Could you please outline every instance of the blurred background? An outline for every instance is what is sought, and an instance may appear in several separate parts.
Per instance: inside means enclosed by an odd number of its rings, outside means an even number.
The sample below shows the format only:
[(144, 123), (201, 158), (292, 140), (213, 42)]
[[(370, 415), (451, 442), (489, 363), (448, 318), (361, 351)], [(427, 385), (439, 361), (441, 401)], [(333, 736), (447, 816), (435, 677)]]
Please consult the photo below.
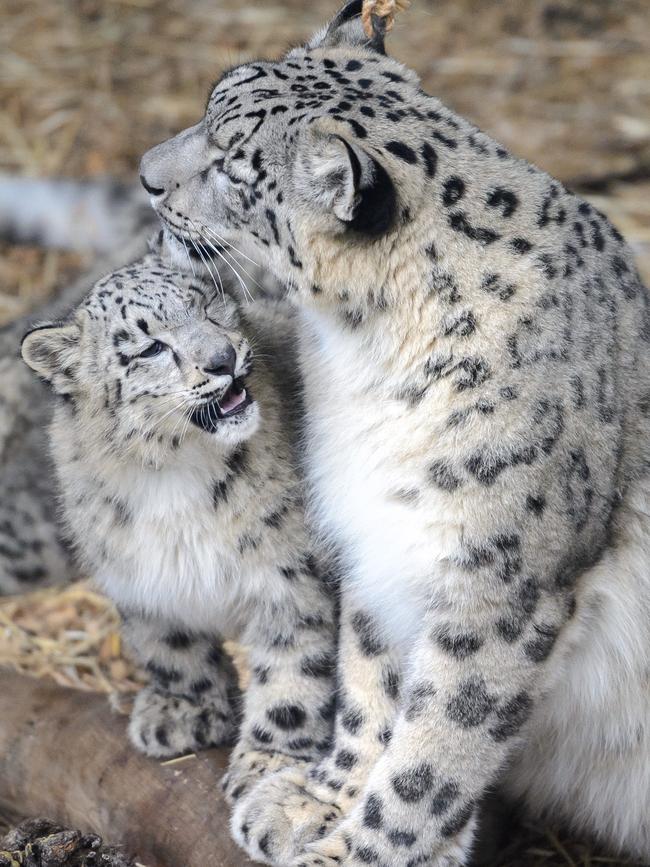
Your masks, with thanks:
[[(140, 156), (147, 148), (200, 118), (210, 85), (224, 67), (253, 57), (274, 56), (291, 44), (302, 41), (339, 7), (338, 0), (125, 0), (0, 0), (0, 171), (20, 175), (134, 178)], [(517, 153), (533, 161), (594, 200), (634, 245), (646, 281), (650, 280), (650, 5), (647, 0), (415, 0), (410, 11), (398, 18), (389, 46), (395, 55), (418, 70), (426, 88)], [(55, 252), (6, 246), (0, 248), (0, 319), (5, 320), (28, 310), (85, 264), (80, 257)]]
[[(200, 119), (210, 86), (223, 67), (257, 57), (272, 57), (309, 36), (338, 8), (338, 0), (109, 0), (0, 0), (0, 174), (35, 177), (108, 178), (135, 183), (139, 158), (147, 148)], [(533, 161), (591, 200), (611, 218), (635, 249), (643, 277), (650, 283), (650, 0), (414, 0), (411, 10), (399, 17), (389, 43), (390, 51), (420, 73), (424, 87), (518, 154)], [(108, 693), (123, 710), (144, 679), (123, 654), (116, 614), (85, 582), (60, 590), (48, 590), (0, 600), (0, 664), (74, 688)], [(91, 265), (93, 254), (12, 244), (0, 239), (0, 325), (33, 309)], [(512, 832), (494, 866), (569, 865), (623, 864), (547, 827), (523, 826)]]

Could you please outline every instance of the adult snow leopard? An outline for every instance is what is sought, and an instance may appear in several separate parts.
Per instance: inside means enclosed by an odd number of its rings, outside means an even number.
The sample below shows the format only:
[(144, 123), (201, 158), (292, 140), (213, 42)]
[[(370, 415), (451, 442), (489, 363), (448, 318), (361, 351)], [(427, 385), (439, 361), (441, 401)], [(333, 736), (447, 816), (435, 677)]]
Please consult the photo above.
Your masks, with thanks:
[(496, 782), (537, 812), (546, 810), (619, 849), (650, 856), (650, 518), (650, 300), (622, 238), (603, 215), (539, 169), (524, 162), (420, 89), (417, 74), (385, 55), (380, 24), (368, 40), (360, 24), (361, 2), (351, 2), (309, 43), (278, 61), (247, 62), (226, 72), (211, 93), (203, 121), (144, 155), (140, 173), (157, 212), (180, 241), (200, 243), (206, 232), (236, 244), (248, 241), (288, 286), (302, 311), (301, 348), (308, 427), (306, 450), (315, 514), (342, 550), (343, 576), (335, 745), (326, 760), (270, 774), (234, 806), (233, 833), (254, 858), (280, 865), (378, 864), (399, 867), (467, 863), (475, 827), (477, 800)]
[(285, 305), (259, 302), (242, 310), (231, 296), (196, 277), (170, 269), (156, 252), (101, 279), (66, 321), (38, 326), (23, 339), (22, 357), (59, 395), (50, 430), (66, 523), (82, 563), (119, 606), (129, 642), (151, 676), (151, 684), (137, 695), (129, 732), (136, 747), (153, 756), (172, 755), (231, 740), (238, 726), (235, 672), (221, 645), (222, 638), (240, 637), (251, 649), (252, 680), (246, 692), (237, 786), (243, 789), (258, 772), (257, 755), (316, 756), (330, 735), (336, 633), (334, 595), (304, 520), (302, 483), (293, 446), (300, 399), (292, 318)]

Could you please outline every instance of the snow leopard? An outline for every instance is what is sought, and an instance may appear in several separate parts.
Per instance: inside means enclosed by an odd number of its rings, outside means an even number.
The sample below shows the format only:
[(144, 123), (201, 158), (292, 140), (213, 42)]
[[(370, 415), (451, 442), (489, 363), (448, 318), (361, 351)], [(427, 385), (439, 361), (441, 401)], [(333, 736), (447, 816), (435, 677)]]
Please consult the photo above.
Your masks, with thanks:
[[(47, 428), (51, 413), (51, 398), (47, 389), (22, 362), (20, 355), (20, 341), (34, 320), (47, 320), (66, 315), (83, 297), (94, 282), (114, 267), (122, 265), (146, 252), (146, 237), (138, 237), (102, 259), (96, 268), (64, 288), (59, 297), (39, 309), (36, 313), (23, 316), (0, 327), (0, 595), (25, 592), (66, 582), (77, 576), (78, 572), (58, 518), (54, 482), (54, 473), (48, 451)], [(28, 201), (31, 185), (27, 183)]]
[(77, 308), (63, 321), (37, 325), (22, 340), (22, 359), (49, 385), (57, 400), (49, 433), (66, 528), (82, 566), (119, 607), (127, 640), (151, 681), (136, 697), (128, 732), (134, 745), (149, 756), (171, 756), (231, 742), (239, 733), (240, 701), (235, 670), (223, 647), (223, 639), (238, 639), (249, 649), (250, 685), (246, 691), (238, 747), (237, 787), (242, 793), (266, 767), (317, 757), (329, 744), (336, 645), (335, 594), (325, 558), (305, 522), (303, 485), (296, 448), (301, 402), (293, 315), (285, 304), (261, 301), (244, 308), (221, 286), (169, 267), (158, 251), (99, 280)]
[(47, 389), (21, 361), (20, 341), (34, 320), (46, 321), (64, 316), (79, 303), (98, 278), (146, 254), (148, 241), (157, 223), (152, 212), (146, 213), (146, 197), (137, 195), (132, 186), (115, 184), (107, 180), (84, 182), (22, 178), (0, 175), (0, 236), (4, 240), (92, 252), (96, 259), (90, 271), (61, 289), (58, 296), (34, 312), (0, 326), (0, 595), (24, 592), (69, 581), (79, 574), (57, 514), (53, 467), (48, 453), (47, 429), (51, 414), (51, 397)]
[(640, 858), (650, 857), (650, 351), (650, 298), (622, 236), (601, 212), (423, 91), (415, 72), (387, 55), (380, 18), (368, 38), (354, 0), (309, 42), (276, 61), (248, 61), (227, 71), (213, 88), (202, 121), (144, 155), (140, 171), (155, 210), (182, 246), (210, 232), (234, 244), (247, 242), (287, 286), (300, 314), (299, 336), (307, 428), (305, 447), (311, 514), (341, 551), (341, 608), (334, 743), (326, 757), (269, 773), (233, 805), (232, 832), (251, 857), (264, 863), (294, 867), (456, 865), (469, 862), (481, 794), (497, 785), (520, 803)]
[[(3, 239), (89, 253), (95, 258), (91, 270), (61, 289), (57, 297), (39, 309), (0, 328), (0, 595), (24, 592), (68, 581), (80, 575), (58, 518), (53, 479), (54, 473), (47, 447), (47, 428), (51, 413), (51, 397), (47, 389), (20, 360), (20, 341), (32, 323), (64, 317), (77, 305), (99, 278), (146, 255), (150, 238), (159, 226), (140, 185), (118, 184), (108, 179), (80, 182), (74, 180), (18, 178), (0, 175), (0, 235)], [(231, 294), (261, 297), (278, 297), (277, 280), (235, 251), (224, 249), (219, 257), (210, 250), (208, 263), (214, 278), (222, 282)], [(190, 248), (194, 268), (208, 276), (196, 251)]]

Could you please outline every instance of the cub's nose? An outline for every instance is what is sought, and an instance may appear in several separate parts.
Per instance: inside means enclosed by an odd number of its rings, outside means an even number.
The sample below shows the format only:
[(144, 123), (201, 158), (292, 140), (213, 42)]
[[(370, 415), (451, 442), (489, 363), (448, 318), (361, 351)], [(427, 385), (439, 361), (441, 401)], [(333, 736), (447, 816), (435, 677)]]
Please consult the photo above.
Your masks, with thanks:
[(228, 347), (216, 353), (213, 357), (203, 369), (205, 373), (217, 376), (230, 376), (234, 378), (237, 357), (235, 350), (232, 346)]

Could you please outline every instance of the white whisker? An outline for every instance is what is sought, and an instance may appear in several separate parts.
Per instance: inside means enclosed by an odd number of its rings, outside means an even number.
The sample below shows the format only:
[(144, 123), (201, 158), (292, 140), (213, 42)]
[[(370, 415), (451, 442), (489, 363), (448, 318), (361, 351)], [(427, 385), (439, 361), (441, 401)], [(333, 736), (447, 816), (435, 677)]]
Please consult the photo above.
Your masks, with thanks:
[(260, 264), (254, 261), (240, 250), (233, 244), (222, 237), (214, 229), (203, 226), (205, 230), (221, 243), (229, 247), (257, 268), (261, 268)]
[[(212, 271), (207, 263), (206, 259), (200, 249), (200, 248), (192, 237), (191, 242), (202, 261), (204, 266), (208, 272), (210, 276), (215, 287), (215, 291), (219, 291), (219, 287)], [(221, 290), (223, 296), (223, 287)]]
[[(204, 247), (205, 256), (209, 258), (215, 269), (221, 292), (222, 298), (225, 302), (225, 292), (218, 264), (213, 259)], [(195, 227), (195, 228), (198, 233), (201, 240), (201, 245), (206, 244), (216, 252), (218, 252), (201, 231)]]
[[(220, 273), (219, 276), (219, 284), (218, 286), (214, 275), (207, 261), (210, 258), (205, 250), (205, 258), (201, 250), (201, 243), (197, 245), (196, 241), (192, 238), (191, 241), (202, 261), (211, 278), (216, 290), (221, 292), (222, 298), (225, 304), (225, 295)], [(197, 230), (197, 229), (192, 220), (190, 220), (195, 230), (201, 239), (201, 232)]]
[(182, 235), (181, 238), (191, 270), (194, 277), (196, 277), (196, 274), (193, 262), (186, 244), (185, 238)]
[[(262, 292), (266, 291), (265, 289), (249, 271), (236, 259), (232, 253), (224, 249), (222, 252), (230, 258), (235, 264)], [(208, 233), (212, 235), (219, 244), (227, 243), (211, 230), (204, 227)], [(233, 248), (238, 254), (248, 258), (235, 248)], [(258, 264), (249, 259), (255, 267), (260, 267)], [(251, 301), (253, 300), (248, 289), (247, 291)], [(229, 266), (233, 269), (233, 264)]]
[(203, 240), (206, 242), (215, 253), (228, 267), (235, 275), (239, 281), (245, 298), (250, 301), (254, 300), (248, 288), (240, 275), (229, 261), (222, 255), (227, 251), (221, 251), (206, 237), (202, 235)]
[(180, 428), (179, 438), (179, 442), (182, 442), (185, 434), (185, 422), (187, 418), (188, 424), (191, 417), (193, 406), (188, 403), (187, 411), (182, 413), (172, 429), (171, 434), (172, 440), (176, 432), (177, 428)]
[(190, 425), (192, 412), (189, 410), (186, 419), (179, 438), (181, 443), (183, 441), (186, 435)]
[[(141, 436), (147, 437), (149, 434), (153, 434), (146, 443), (144, 454), (145, 460), (149, 461), (153, 455), (154, 445), (154, 440), (153, 435), (156, 430), (169, 415), (180, 410), (187, 401), (187, 396), (184, 399), (170, 409), (160, 418), (156, 419), (153, 425), (141, 432)], [(176, 423), (170, 435), (172, 438), (177, 425)]]

